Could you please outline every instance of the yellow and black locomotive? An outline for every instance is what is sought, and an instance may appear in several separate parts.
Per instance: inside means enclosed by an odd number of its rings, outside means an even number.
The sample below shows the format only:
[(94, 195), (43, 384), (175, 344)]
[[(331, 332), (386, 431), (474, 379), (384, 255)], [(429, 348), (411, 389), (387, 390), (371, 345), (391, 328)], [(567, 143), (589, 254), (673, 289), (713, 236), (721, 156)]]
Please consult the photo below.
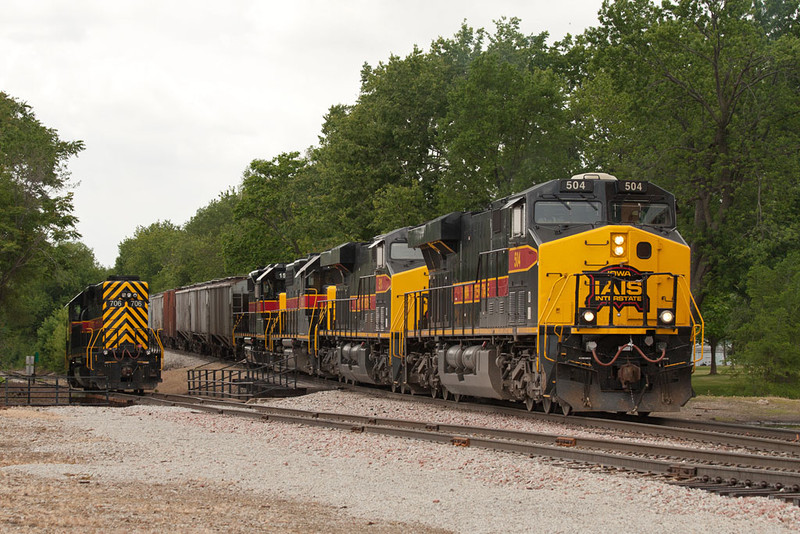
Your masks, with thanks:
[(423, 249), (430, 272), (430, 290), (415, 294), (405, 308), (421, 315), (416, 330), (407, 333), (411, 346), (422, 352), (434, 350), (438, 366), (437, 381), (447, 393), (523, 401), (531, 408), (538, 403), (546, 412), (558, 405), (562, 411), (616, 411), (640, 413), (677, 410), (693, 396), (691, 381), (695, 344), (702, 340), (702, 321), (689, 291), (690, 251), (676, 229), (674, 196), (653, 184), (641, 181), (620, 181), (608, 174), (584, 174), (568, 179), (550, 181), (496, 202), (487, 210), (475, 213), (455, 213), (428, 223), (410, 231), (410, 243)]
[(401, 228), (362, 243), (347, 243), (326, 251), (250, 273), (246, 294), (231, 297), (250, 304), (248, 310), (235, 318), (234, 351), (255, 363), (284, 362), (310, 373), (458, 400), (464, 396), (509, 400), (545, 410), (649, 413), (678, 410), (693, 394), (690, 381), (696, 348), (703, 340), (703, 323), (689, 289), (690, 250), (676, 229), (675, 196), (646, 181), (621, 181), (608, 174), (596, 173), (549, 181), (492, 203), (485, 211), (452, 213), (412, 228)]
[(72, 386), (87, 389), (101, 389), (142, 391), (155, 388), (160, 381), (163, 359), (163, 350), (157, 337), (148, 326), (148, 309), (149, 303), (148, 284), (135, 277), (111, 276), (108, 280), (88, 287), (68, 303), (67, 353), (68, 377)]

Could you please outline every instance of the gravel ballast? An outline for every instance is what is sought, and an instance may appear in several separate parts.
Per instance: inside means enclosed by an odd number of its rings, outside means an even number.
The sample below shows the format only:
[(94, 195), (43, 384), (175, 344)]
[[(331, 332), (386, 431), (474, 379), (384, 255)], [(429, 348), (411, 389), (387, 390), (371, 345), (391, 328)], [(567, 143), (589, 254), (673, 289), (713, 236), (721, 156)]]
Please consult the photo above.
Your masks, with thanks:
[[(680, 488), (629, 474), (570, 469), (523, 456), (381, 436), (242, 419), (175, 408), (136, 406), (125, 408), (20, 408), (0, 410), (0, 497), (5, 503), (0, 515), (0, 529), (59, 531), (70, 527), (67, 517), (84, 509), (67, 504), (75, 501), (92, 502), (92, 491), (105, 496), (103, 502), (119, 502), (121, 497), (139, 495), (140, 507), (101, 510), (116, 525), (130, 525), (133, 531), (156, 531), (169, 524), (183, 531), (253, 531), (253, 527), (284, 532), (361, 530), (375, 532), (427, 531), (480, 532), (746, 532), (796, 532), (800, 527), (800, 508), (764, 498), (724, 498), (698, 490)], [(300, 407), (345, 401), (329, 392), (279, 402)], [(87, 505), (85, 515), (73, 517), (79, 528), (93, 530), (87, 519), (99, 509)], [(381, 408), (384, 417), (399, 417), (390, 404)], [(40, 523), (49, 514), (60, 527)], [(164, 519), (174, 513), (176, 523)]]

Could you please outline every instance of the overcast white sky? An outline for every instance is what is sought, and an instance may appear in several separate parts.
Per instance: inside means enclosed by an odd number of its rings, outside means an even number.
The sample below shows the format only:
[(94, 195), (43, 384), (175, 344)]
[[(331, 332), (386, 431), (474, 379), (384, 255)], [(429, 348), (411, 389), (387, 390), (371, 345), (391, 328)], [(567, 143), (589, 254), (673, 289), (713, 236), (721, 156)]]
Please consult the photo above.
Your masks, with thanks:
[(393, 54), (403, 57), (417, 44), (426, 51), (434, 38), (454, 36), (465, 19), (470, 26), (494, 32), (494, 19), (519, 17), (524, 34), (547, 32), (554, 38), (578, 34), (595, 23), (602, 0), (217, 0), (0, 0), (0, 90), (29, 104), (43, 125), (58, 130), (61, 140), (84, 140), (86, 149), (70, 161), (79, 231), (102, 265), (113, 266), (120, 242), (134, 233), (136, 227), (167, 219), (181, 225), (222, 191), (239, 184), (243, 170), (255, 158), (270, 159), (285, 151), (301, 151), (317, 143), (324, 115), (331, 105), (354, 103), (358, 95), (360, 70), (364, 62), (374, 65)]

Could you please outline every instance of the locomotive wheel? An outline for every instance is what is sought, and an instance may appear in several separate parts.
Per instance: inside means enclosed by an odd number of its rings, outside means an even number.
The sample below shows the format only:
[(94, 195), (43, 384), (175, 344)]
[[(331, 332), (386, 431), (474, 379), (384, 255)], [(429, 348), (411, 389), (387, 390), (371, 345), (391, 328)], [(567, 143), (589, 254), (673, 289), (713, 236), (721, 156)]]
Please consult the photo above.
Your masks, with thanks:
[(461, 394), (454, 394), (453, 396), (454, 400), (456, 403), (460, 402), (461, 398)]
[(564, 416), (568, 416), (571, 412), (571, 407), (568, 403), (564, 403), (560, 405), (562, 413)]
[(441, 391), (441, 395), (443, 400), (448, 400), (448, 399), (450, 396), (449, 391), (443, 386), (442, 385)]
[(432, 387), (430, 390), (431, 396), (433, 399), (437, 398), (438, 394), (438, 388)]
[(542, 408), (544, 413), (549, 415), (552, 411), (552, 402), (551, 398), (547, 397), (544, 397), (542, 401)]
[(394, 393), (396, 393), (398, 388), (397, 387), (397, 383), (393, 381), (392, 380), (391, 387), (391, 391)]
[(528, 396), (525, 400), (525, 405), (528, 412), (532, 411), (534, 407), (535, 403), (533, 399), (529, 397)]

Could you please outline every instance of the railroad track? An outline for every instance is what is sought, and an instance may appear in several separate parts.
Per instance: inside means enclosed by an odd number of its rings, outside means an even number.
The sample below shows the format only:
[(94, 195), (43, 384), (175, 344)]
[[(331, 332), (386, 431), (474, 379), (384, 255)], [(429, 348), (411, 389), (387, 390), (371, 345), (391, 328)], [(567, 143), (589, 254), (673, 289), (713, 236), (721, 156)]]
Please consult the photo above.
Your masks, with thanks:
[[(775, 497), (800, 505), (800, 443), (770, 437), (742, 436), (730, 432), (720, 433), (706, 430), (682, 429), (695, 436), (698, 431), (711, 443), (724, 444), (747, 442), (748, 452), (735, 452), (669, 445), (660, 445), (629, 441), (628, 437), (590, 438), (570, 436), (570, 425), (576, 421), (571, 417), (555, 416), (566, 425), (560, 434), (515, 431), (493, 428), (487, 428), (284, 408), (205, 398), (156, 394), (143, 396), (124, 396), (129, 402), (187, 407), (196, 410), (247, 418), (330, 428), (348, 431), (423, 440), (446, 444), (495, 450), (553, 459), (559, 462), (566, 462), (572, 467), (598, 467), (620, 469), (657, 476), (669, 482), (729, 495), (754, 495)], [(663, 433), (664, 426), (614, 420), (615, 426), (626, 423), (642, 430), (647, 426)], [(587, 417), (585, 423), (596, 428), (608, 421)], [(777, 444), (788, 448), (779, 457), (773, 453)], [(515, 411), (516, 416), (528, 413)], [(629, 425), (625, 431), (632, 432)], [(680, 432), (677, 428), (669, 432)]]
[(362, 386), (344, 385), (342, 389), (388, 398), (408, 399), (433, 405), (452, 407), (476, 412), (507, 415), (511, 416), (555, 423), (572, 427), (598, 431), (626, 432), (634, 436), (644, 436), (668, 438), (690, 442), (695, 442), (800, 456), (800, 430), (761, 427), (709, 421), (693, 421), (675, 418), (651, 417), (640, 417), (614, 414), (585, 416), (552, 414), (547, 414), (540, 412), (531, 412), (514, 404), (481, 402), (477, 403), (432, 398), (422, 395), (413, 396)]

